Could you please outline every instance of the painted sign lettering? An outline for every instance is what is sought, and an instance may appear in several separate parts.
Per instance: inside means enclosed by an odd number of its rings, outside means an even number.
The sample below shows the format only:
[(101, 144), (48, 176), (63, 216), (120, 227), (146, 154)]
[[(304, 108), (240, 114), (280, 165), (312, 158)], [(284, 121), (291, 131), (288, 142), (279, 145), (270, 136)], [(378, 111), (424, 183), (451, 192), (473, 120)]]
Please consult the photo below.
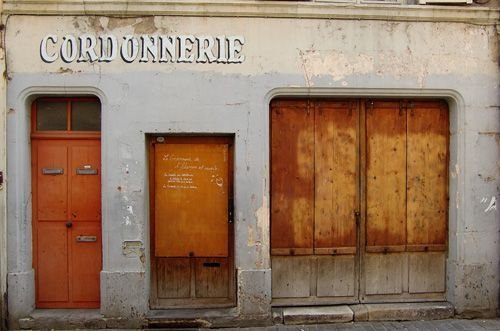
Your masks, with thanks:
[(184, 35), (175, 36), (167, 35), (142, 35), (138, 36), (128, 35), (118, 38), (114, 35), (110, 34), (96, 36), (96, 35), (87, 34), (76, 36), (70, 34), (60, 37), (54, 34), (44, 36), (40, 44), (40, 55), (42, 60), (47, 63), (53, 63), (59, 59), (66, 63), (79, 62), (112, 62), (118, 58), (127, 63), (139, 62), (144, 63), (148, 62), (157, 63), (242, 63), (245, 59), (242, 50), (245, 40), (243, 36), (206, 36)]

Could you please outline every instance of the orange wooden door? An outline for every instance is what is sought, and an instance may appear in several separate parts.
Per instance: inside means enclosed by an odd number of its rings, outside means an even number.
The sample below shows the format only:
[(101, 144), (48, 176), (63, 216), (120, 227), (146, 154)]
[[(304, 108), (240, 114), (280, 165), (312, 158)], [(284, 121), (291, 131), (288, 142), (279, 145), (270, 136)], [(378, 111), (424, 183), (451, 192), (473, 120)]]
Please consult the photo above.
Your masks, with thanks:
[(156, 145), (155, 150), (155, 257), (228, 257), (228, 158), (229, 146), (225, 143), (193, 143), (189, 140)]
[(232, 205), (232, 137), (179, 137), (152, 137), (150, 148), (150, 170), (152, 223), (151, 232), (151, 249), (153, 253), (151, 260), (151, 308), (156, 309), (188, 307), (192, 308), (211, 307), (229, 307), (234, 305), (234, 259), (232, 239), (231, 209)]
[(100, 290), (99, 273), (101, 269), (101, 243), (100, 140), (92, 140), (32, 139), (33, 226), (34, 252), (34, 263), (36, 282), (36, 304), (38, 308), (99, 308)]

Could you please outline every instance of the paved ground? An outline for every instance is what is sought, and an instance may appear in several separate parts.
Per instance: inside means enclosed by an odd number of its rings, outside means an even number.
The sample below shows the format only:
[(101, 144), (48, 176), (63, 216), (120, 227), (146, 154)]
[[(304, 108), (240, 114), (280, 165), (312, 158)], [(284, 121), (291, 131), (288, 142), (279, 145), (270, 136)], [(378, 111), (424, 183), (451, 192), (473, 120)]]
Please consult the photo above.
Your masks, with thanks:
[(420, 331), (457, 331), (475, 331), (500, 330), (500, 318), (484, 320), (480, 319), (473, 320), (451, 319), (445, 320), (423, 321), (384, 322), (358, 322), (331, 324), (309, 325), (280, 325), (267, 327), (245, 328), (237, 328), (219, 329), (226, 331), (306, 331), (346, 330), (347, 331), (384, 331), (397, 330)]

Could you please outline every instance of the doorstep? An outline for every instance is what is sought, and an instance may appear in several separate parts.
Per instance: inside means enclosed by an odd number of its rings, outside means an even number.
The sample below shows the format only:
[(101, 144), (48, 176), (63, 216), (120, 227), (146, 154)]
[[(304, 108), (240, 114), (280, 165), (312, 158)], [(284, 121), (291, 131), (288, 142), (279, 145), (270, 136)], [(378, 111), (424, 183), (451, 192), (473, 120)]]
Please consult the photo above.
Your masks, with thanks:
[(362, 304), (350, 306), (354, 313), (354, 321), (402, 321), (425, 320), (433, 320), (450, 318), (454, 316), (454, 308), (449, 302), (421, 302), (417, 303), (388, 303), (366, 304)]
[(20, 329), (24, 330), (29, 329), (33, 330), (70, 329), (92, 329), (141, 328), (143, 324), (143, 319), (117, 318), (108, 318), (103, 316), (98, 309), (37, 309), (32, 312), (29, 317), (22, 318), (17, 321), (19, 325), (9, 325), (10, 329)]
[(422, 302), (420, 303), (386, 303), (328, 306), (302, 307), (286, 307), (273, 309), (273, 322), (277, 324), (305, 324), (342, 323), (354, 321), (402, 321), (447, 319), (454, 316), (454, 308), (449, 302)]
[(341, 306), (306, 307), (302, 307), (284, 308), (282, 311), (283, 324), (316, 324), (327, 323), (348, 322), (353, 321), (353, 312), (346, 304)]
[(271, 326), (272, 322), (269, 314), (245, 316), (239, 315), (239, 310), (235, 307), (229, 308), (191, 308), (151, 310), (146, 317), (145, 329), (185, 329), (212, 328), (245, 327), (252, 327)]

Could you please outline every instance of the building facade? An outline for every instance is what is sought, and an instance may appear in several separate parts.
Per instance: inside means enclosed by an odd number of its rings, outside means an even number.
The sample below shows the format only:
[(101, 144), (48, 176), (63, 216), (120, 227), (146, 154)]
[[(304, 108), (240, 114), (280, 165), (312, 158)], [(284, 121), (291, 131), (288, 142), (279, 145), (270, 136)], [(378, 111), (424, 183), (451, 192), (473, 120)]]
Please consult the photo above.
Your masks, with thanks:
[(498, 22), (500, 11), (493, 4), (452, 6), (371, 1), (362, 3), (245, 1), (221, 2), (189, 1), (179, 3), (159, 2), (13, 1), (4, 2), (6, 62), (7, 244), (8, 312), (10, 327), (21, 327), (41, 309), (84, 308), (108, 321), (107, 327), (185, 325), (203, 326), (261, 324), (283, 321), (283, 306), (344, 307), (352, 316), (365, 305), (417, 302), (427, 305), (445, 303), (461, 316), (496, 316), (499, 307), (498, 202), (499, 117)]

